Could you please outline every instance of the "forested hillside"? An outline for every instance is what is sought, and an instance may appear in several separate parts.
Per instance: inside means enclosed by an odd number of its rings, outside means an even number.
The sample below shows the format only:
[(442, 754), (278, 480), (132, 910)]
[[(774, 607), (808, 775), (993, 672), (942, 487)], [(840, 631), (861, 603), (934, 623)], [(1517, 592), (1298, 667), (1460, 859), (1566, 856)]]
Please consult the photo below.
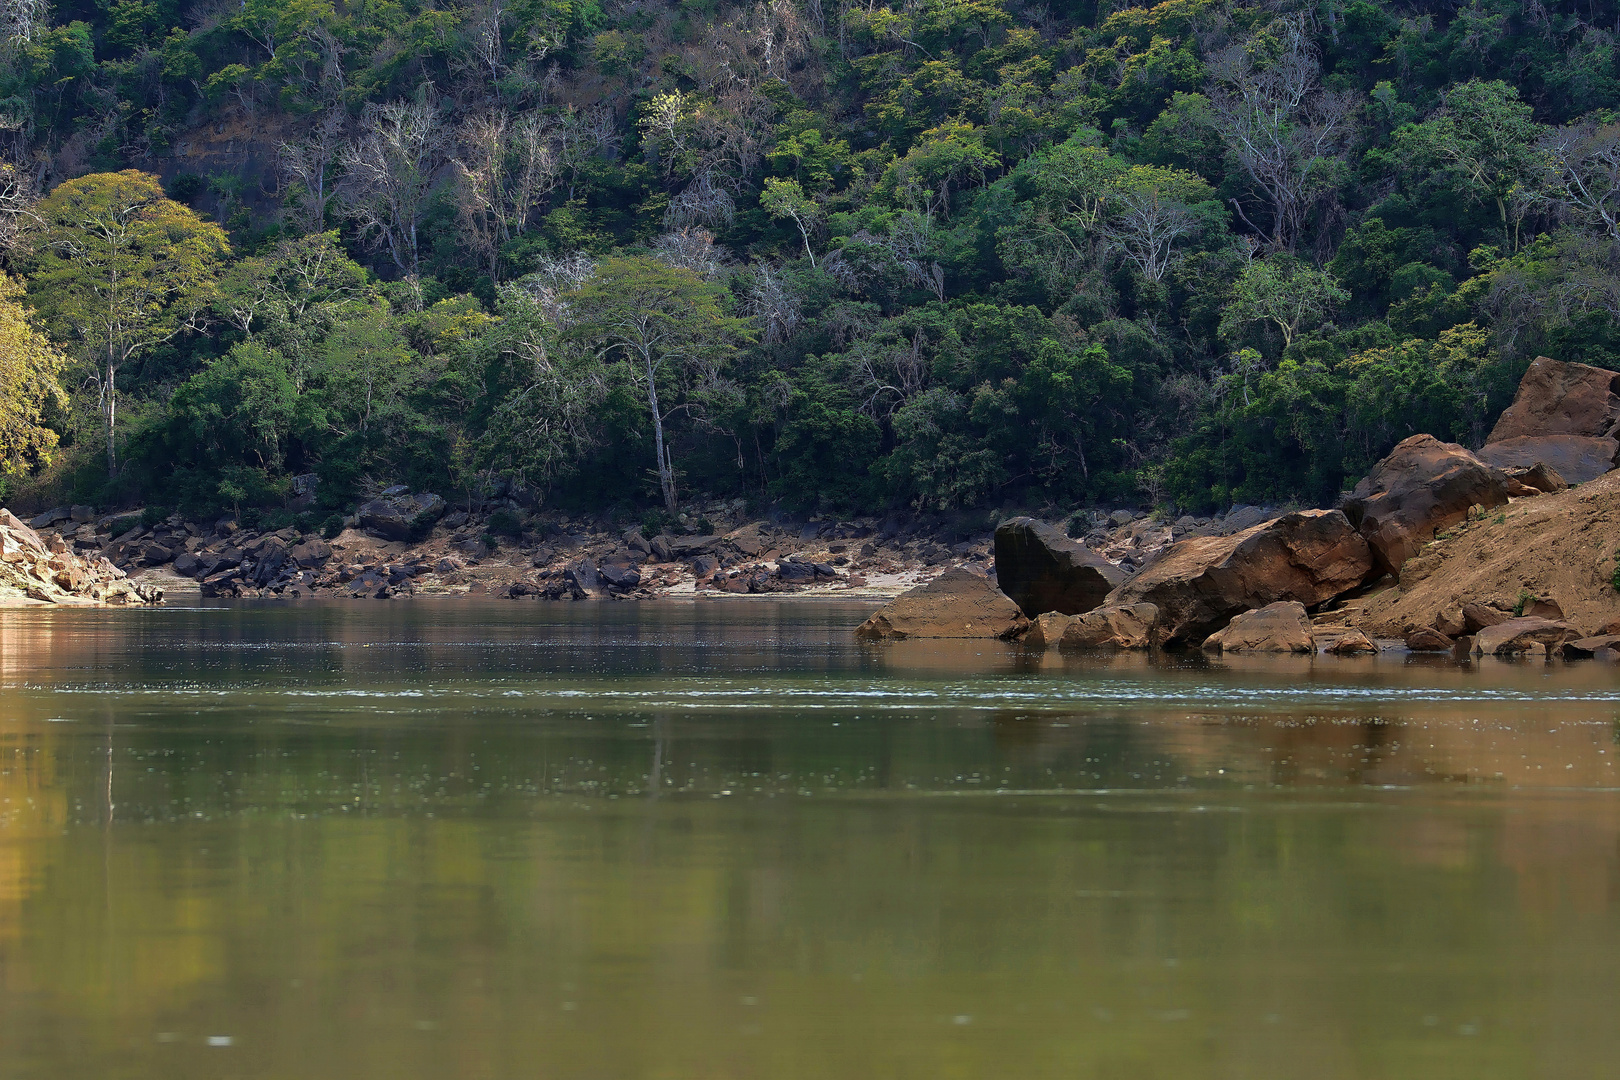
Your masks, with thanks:
[(1421, 430), (1476, 446), (1535, 354), (1620, 367), (1620, 7), (1613, 0), (1125, 4), (956, 0), (863, 5), (797, 0), (731, 5), (705, 0), (201, 0), (0, 0), (6, 36), (0, 86), (4, 267), (17, 284), (0, 289), (0, 497), (164, 506), (195, 515), (284, 507), (297, 475), (318, 476), (319, 516), (392, 482), (466, 499), (505, 489), (569, 508), (670, 507), (708, 495), (832, 512), (1135, 503), (1204, 511), (1239, 501), (1331, 501), (1397, 440)]

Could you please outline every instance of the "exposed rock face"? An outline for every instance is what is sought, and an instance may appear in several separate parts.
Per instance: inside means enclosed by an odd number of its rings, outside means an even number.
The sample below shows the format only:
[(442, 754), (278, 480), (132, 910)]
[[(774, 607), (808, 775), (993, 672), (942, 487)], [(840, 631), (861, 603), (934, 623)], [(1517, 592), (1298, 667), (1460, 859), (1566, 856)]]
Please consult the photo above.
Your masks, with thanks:
[(1199, 642), (1240, 613), (1280, 601), (1295, 601), (1304, 605), (1317, 605), (1361, 584), (1373, 568), (1372, 552), (1340, 510), (1310, 510), (1291, 513), (1228, 537), (1197, 537), (1180, 541), (1106, 598), (1111, 607), (1147, 602), (1157, 606), (1159, 617), (1152, 631), (1153, 644), (1164, 645)]
[(1509, 619), (1481, 630), (1473, 639), (1473, 654), (1477, 656), (1506, 656), (1530, 651), (1532, 645), (1539, 645), (1551, 652), (1557, 650), (1564, 642), (1579, 639), (1583, 636), (1566, 622), (1530, 616)]
[(872, 640), (915, 638), (1011, 638), (1028, 629), (1029, 622), (1017, 605), (997, 588), (982, 572), (959, 567), (947, 571), (933, 581), (898, 597), (864, 622), (856, 631), (857, 636)]
[(4, 509), (0, 509), (0, 596), (10, 593), (49, 603), (98, 602), (129, 604), (157, 603), (163, 600), (162, 590), (131, 583), (124, 573), (103, 557), (87, 558), (75, 555), (59, 542), (55, 549), (28, 525)]
[(1202, 646), (1204, 650), (1231, 653), (1262, 652), (1311, 654), (1315, 648), (1311, 625), (1304, 605), (1295, 601), (1281, 601), (1233, 617), (1227, 627), (1207, 637)]
[(1037, 648), (1061, 648), (1067, 650), (1098, 649), (1147, 649), (1151, 643), (1151, 630), (1158, 617), (1158, 608), (1149, 602), (1119, 607), (1099, 607), (1080, 615), (1067, 615), (1055, 612), (1043, 614), (1036, 619), (1024, 640), (1026, 645)]
[(1466, 519), (1472, 505), (1490, 508), (1507, 503), (1508, 496), (1502, 474), (1459, 445), (1444, 442), (1423, 433), (1402, 441), (1358, 484), (1344, 505), (1344, 512), (1372, 548), (1380, 571), (1395, 573), (1441, 530)]
[(1537, 356), (1522, 379), (1513, 404), (1504, 411), (1486, 441), (1490, 444), (1525, 436), (1569, 435), (1594, 437), (1615, 436), (1620, 419), (1620, 373), (1583, 364), (1562, 362)]
[(1053, 527), (1026, 516), (1005, 521), (996, 529), (994, 543), (997, 584), (1030, 618), (1049, 611), (1078, 616), (1099, 606), (1110, 591), (1120, 585), (1127, 576), (1118, 568)]
[(443, 499), (435, 494), (410, 495), (406, 493), (388, 495), (368, 502), (358, 508), (359, 525), (389, 540), (401, 541), (411, 539), (413, 530), (418, 521), (435, 522), (444, 515), (447, 507)]
[(1620, 440), (1606, 436), (1547, 435), (1543, 436), (1519, 436), (1485, 445), (1475, 455), (1483, 462), (1501, 469), (1530, 468), (1541, 465), (1555, 472), (1559, 482), (1543, 486), (1530, 477), (1517, 476), (1520, 481), (1543, 492), (1562, 490), (1567, 484), (1588, 482), (1612, 470), (1620, 453)]

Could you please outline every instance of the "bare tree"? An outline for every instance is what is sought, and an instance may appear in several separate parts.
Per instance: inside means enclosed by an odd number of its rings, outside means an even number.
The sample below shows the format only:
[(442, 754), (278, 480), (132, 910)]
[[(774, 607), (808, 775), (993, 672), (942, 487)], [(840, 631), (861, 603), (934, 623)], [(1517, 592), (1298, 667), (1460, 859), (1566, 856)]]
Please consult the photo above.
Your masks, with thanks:
[(1221, 51), (1210, 60), (1212, 79), (1208, 94), (1215, 128), (1264, 203), (1270, 226), (1262, 229), (1249, 218), (1240, 200), (1231, 200), (1240, 217), (1267, 238), (1272, 249), (1292, 251), (1304, 229), (1313, 204), (1331, 191), (1332, 173), (1345, 148), (1354, 123), (1354, 103), (1349, 95), (1323, 91), (1318, 84), (1319, 58), (1303, 15), (1279, 18), (1257, 36)]
[(487, 260), (492, 280), (499, 281), (501, 246), (526, 230), (543, 199), (560, 182), (561, 166), (557, 134), (553, 124), (536, 112), (513, 119), (502, 110), (468, 119), (457, 132), (462, 152), (454, 161), (458, 179), (456, 201), (463, 232), (470, 246)]
[(1605, 233), (1611, 241), (1620, 241), (1620, 124), (1600, 122), (1591, 118), (1548, 132), (1537, 146), (1544, 162), (1544, 179), (1532, 199), (1550, 204), (1563, 216)]
[(362, 237), (387, 248), (396, 267), (407, 276), (417, 277), (420, 263), (419, 227), (439, 169), (446, 163), (447, 138), (436, 108), (424, 102), (399, 102), (367, 108), (361, 137), (343, 146), (340, 156), (345, 175), (338, 194), (345, 213), (355, 221)]
[(730, 255), (723, 246), (716, 244), (712, 232), (701, 226), (688, 226), (663, 234), (654, 241), (653, 251), (658, 258), (669, 265), (691, 270), (706, 279), (714, 279), (730, 260)]
[(37, 31), (46, 24), (49, 11), (49, 0), (0, 0), (0, 37), (6, 46), (13, 48), (27, 44), (32, 41)]
[(780, 270), (765, 263), (757, 263), (751, 269), (744, 300), (745, 310), (761, 328), (764, 343), (780, 343), (789, 339), (802, 320), (802, 301)]
[(303, 139), (281, 144), (277, 152), (282, 180), (301, 186), (302, 192), (285, 211), (295, 226), (305, 233), (317, 233), (325, 230), (327, 213), (335, 195), (331, 172), (343, 148), (346, 117), (339, 107), (322, 114)]

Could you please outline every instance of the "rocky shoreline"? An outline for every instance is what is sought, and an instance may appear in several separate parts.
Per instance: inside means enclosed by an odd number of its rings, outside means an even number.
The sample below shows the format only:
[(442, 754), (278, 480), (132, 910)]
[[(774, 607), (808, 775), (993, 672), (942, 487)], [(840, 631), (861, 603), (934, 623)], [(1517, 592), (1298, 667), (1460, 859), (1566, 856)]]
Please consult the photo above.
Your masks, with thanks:
[(1620, 599), (1613, 522), (1620, 519), (1620, 373), (1538, 358), (1487, 444), (1477, 452), (1421, 434), (1401, 442), (1336, 509), (1296, 510), (1242, 506), (1212, 517), (1165, 517), (1134, 510), (1082, 511), (1053, 524), (1025, 516), (1004, 517), (993, 533), (987, 519), (903, 514), (849, 519), (754, 517), (742, 500), (708, 502), (654, 530), (608, 518), (540, 512), (511, 497), (453, 510), (440, 496), (395, 486), (364, 502), (329, 536), (289, 527), (259, 532), (228, 518), (206, 523), (128, 513), (99, 517), (88, 507), (58, 507), (11, 526), (8, 571), (0, 595), (42, 602), (155, 602), (164, 593), (207, 597), (392, 599), (428, 594), (554, 600), (805, 595), (893, 601), (858, 631), (864, 638), (971, 637), (1015, 639), (1042, 648), (1200, 648), (1222, 652), (1324, 651), (1347, 656), (1396, 645), (1415, 651), (1589, 655), (1620, 651)]
[[(1187, 536), (1176, 540), (1121, 580), (1119, 561), (1104, 559), (1049, 525), (1026, 519), (1004, 522), (995, 535), (994, 580), (962, 568), (897, 599), (856, 630), (873, 641), (910, 637), (1002, 638), (1057, 649), (1199, 648), (1208, 652), (1368, 654), (1390, 647), (1458, 656), (1597, 658), (1620, 662), (1620, 533), (1620, 372), (1537, 358), (1486, 444), (1477, 452), (1423, 433), (1400, 442), (1336, 508), (1279, 514), (1228, 536)], [(1568, 481), (1551, 462), (1570, 470)]]

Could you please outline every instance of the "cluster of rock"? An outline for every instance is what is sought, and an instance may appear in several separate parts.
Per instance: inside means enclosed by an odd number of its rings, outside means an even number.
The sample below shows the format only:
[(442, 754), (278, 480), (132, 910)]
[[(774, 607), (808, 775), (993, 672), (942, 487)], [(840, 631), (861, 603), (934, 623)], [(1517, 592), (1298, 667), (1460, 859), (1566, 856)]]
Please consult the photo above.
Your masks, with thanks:
[[(800, 552), (778, 553), (779, 544), (822, 539), (820, 529), (774, 530), (766, 523), (754, 522), (725, 534), (674, 535), (662, 532), (648, 539), (636, 527), (625, 531), (617, 544), (585, 552), (559, 566), (554, 565), (558, 545), (576, 545), (572, 537), (562, 537), (558, 543), (545, 545), (534, 553), (533, 565), (541, 571), (534, 580), (512, 583), (509, 596), (537, 595), (549, 599), (618, 598), (648, 596), (689, 574), (696, 591), (748, 594), (791, 592), (815, 585), (840, 584), (857, 588), (865, 578), (846, 569), (851, 564), (850, 542), (872, 535), (871, 526), (850, 525), (828, 529), (825, 560)], [(862, 545), (869, 555), (878, 552), (875, 542)]]
[[(1478, 452), (1422, 434), (1407, 439), (1381, 460), (1338, 509), (1287, 512), (1222, 535), (1193, 522), (1134, 570), (1029, 517), (1002, 522), (995, 534), (995, 580), (956, 571), (899, 598), (858, 628), (864, 638), (943, 637), (1021, 638), (1030, 646), (1052, 648), (1201, 647), (1207, 651), (1359, 654), (1379, 651), (1369, 636), (1324, 614), (1333, 604), (1400, 573), (1439, 533), (1511, 501), (1557, 492), (1613, 470), (1620, 450), (1620, 373), (1538, 357), (1486, 445)], [(1556, 605), (1531, 598), (1528, 610), (1511, 613), (1473, 603), (1458, 610), (1456, 623), (1420, 628), (1406, 638), (1407, 648), (1473, 655), (1606, 655), (1620, 651), (1619, 623), (1589, 635), (1564, 620)], [(1577, 480), (1569, 480), (1553, 462), (1564, 465)]]
[(131, 582), (125, 573), (102, 555), (81, 556), (58, 534), (41, 534), (6, 510), (0, 507), (0, 595), (9, 594), (47, 603), (97, 602), (119, 604), (161, 603), (163, 596), (161, 590)]

